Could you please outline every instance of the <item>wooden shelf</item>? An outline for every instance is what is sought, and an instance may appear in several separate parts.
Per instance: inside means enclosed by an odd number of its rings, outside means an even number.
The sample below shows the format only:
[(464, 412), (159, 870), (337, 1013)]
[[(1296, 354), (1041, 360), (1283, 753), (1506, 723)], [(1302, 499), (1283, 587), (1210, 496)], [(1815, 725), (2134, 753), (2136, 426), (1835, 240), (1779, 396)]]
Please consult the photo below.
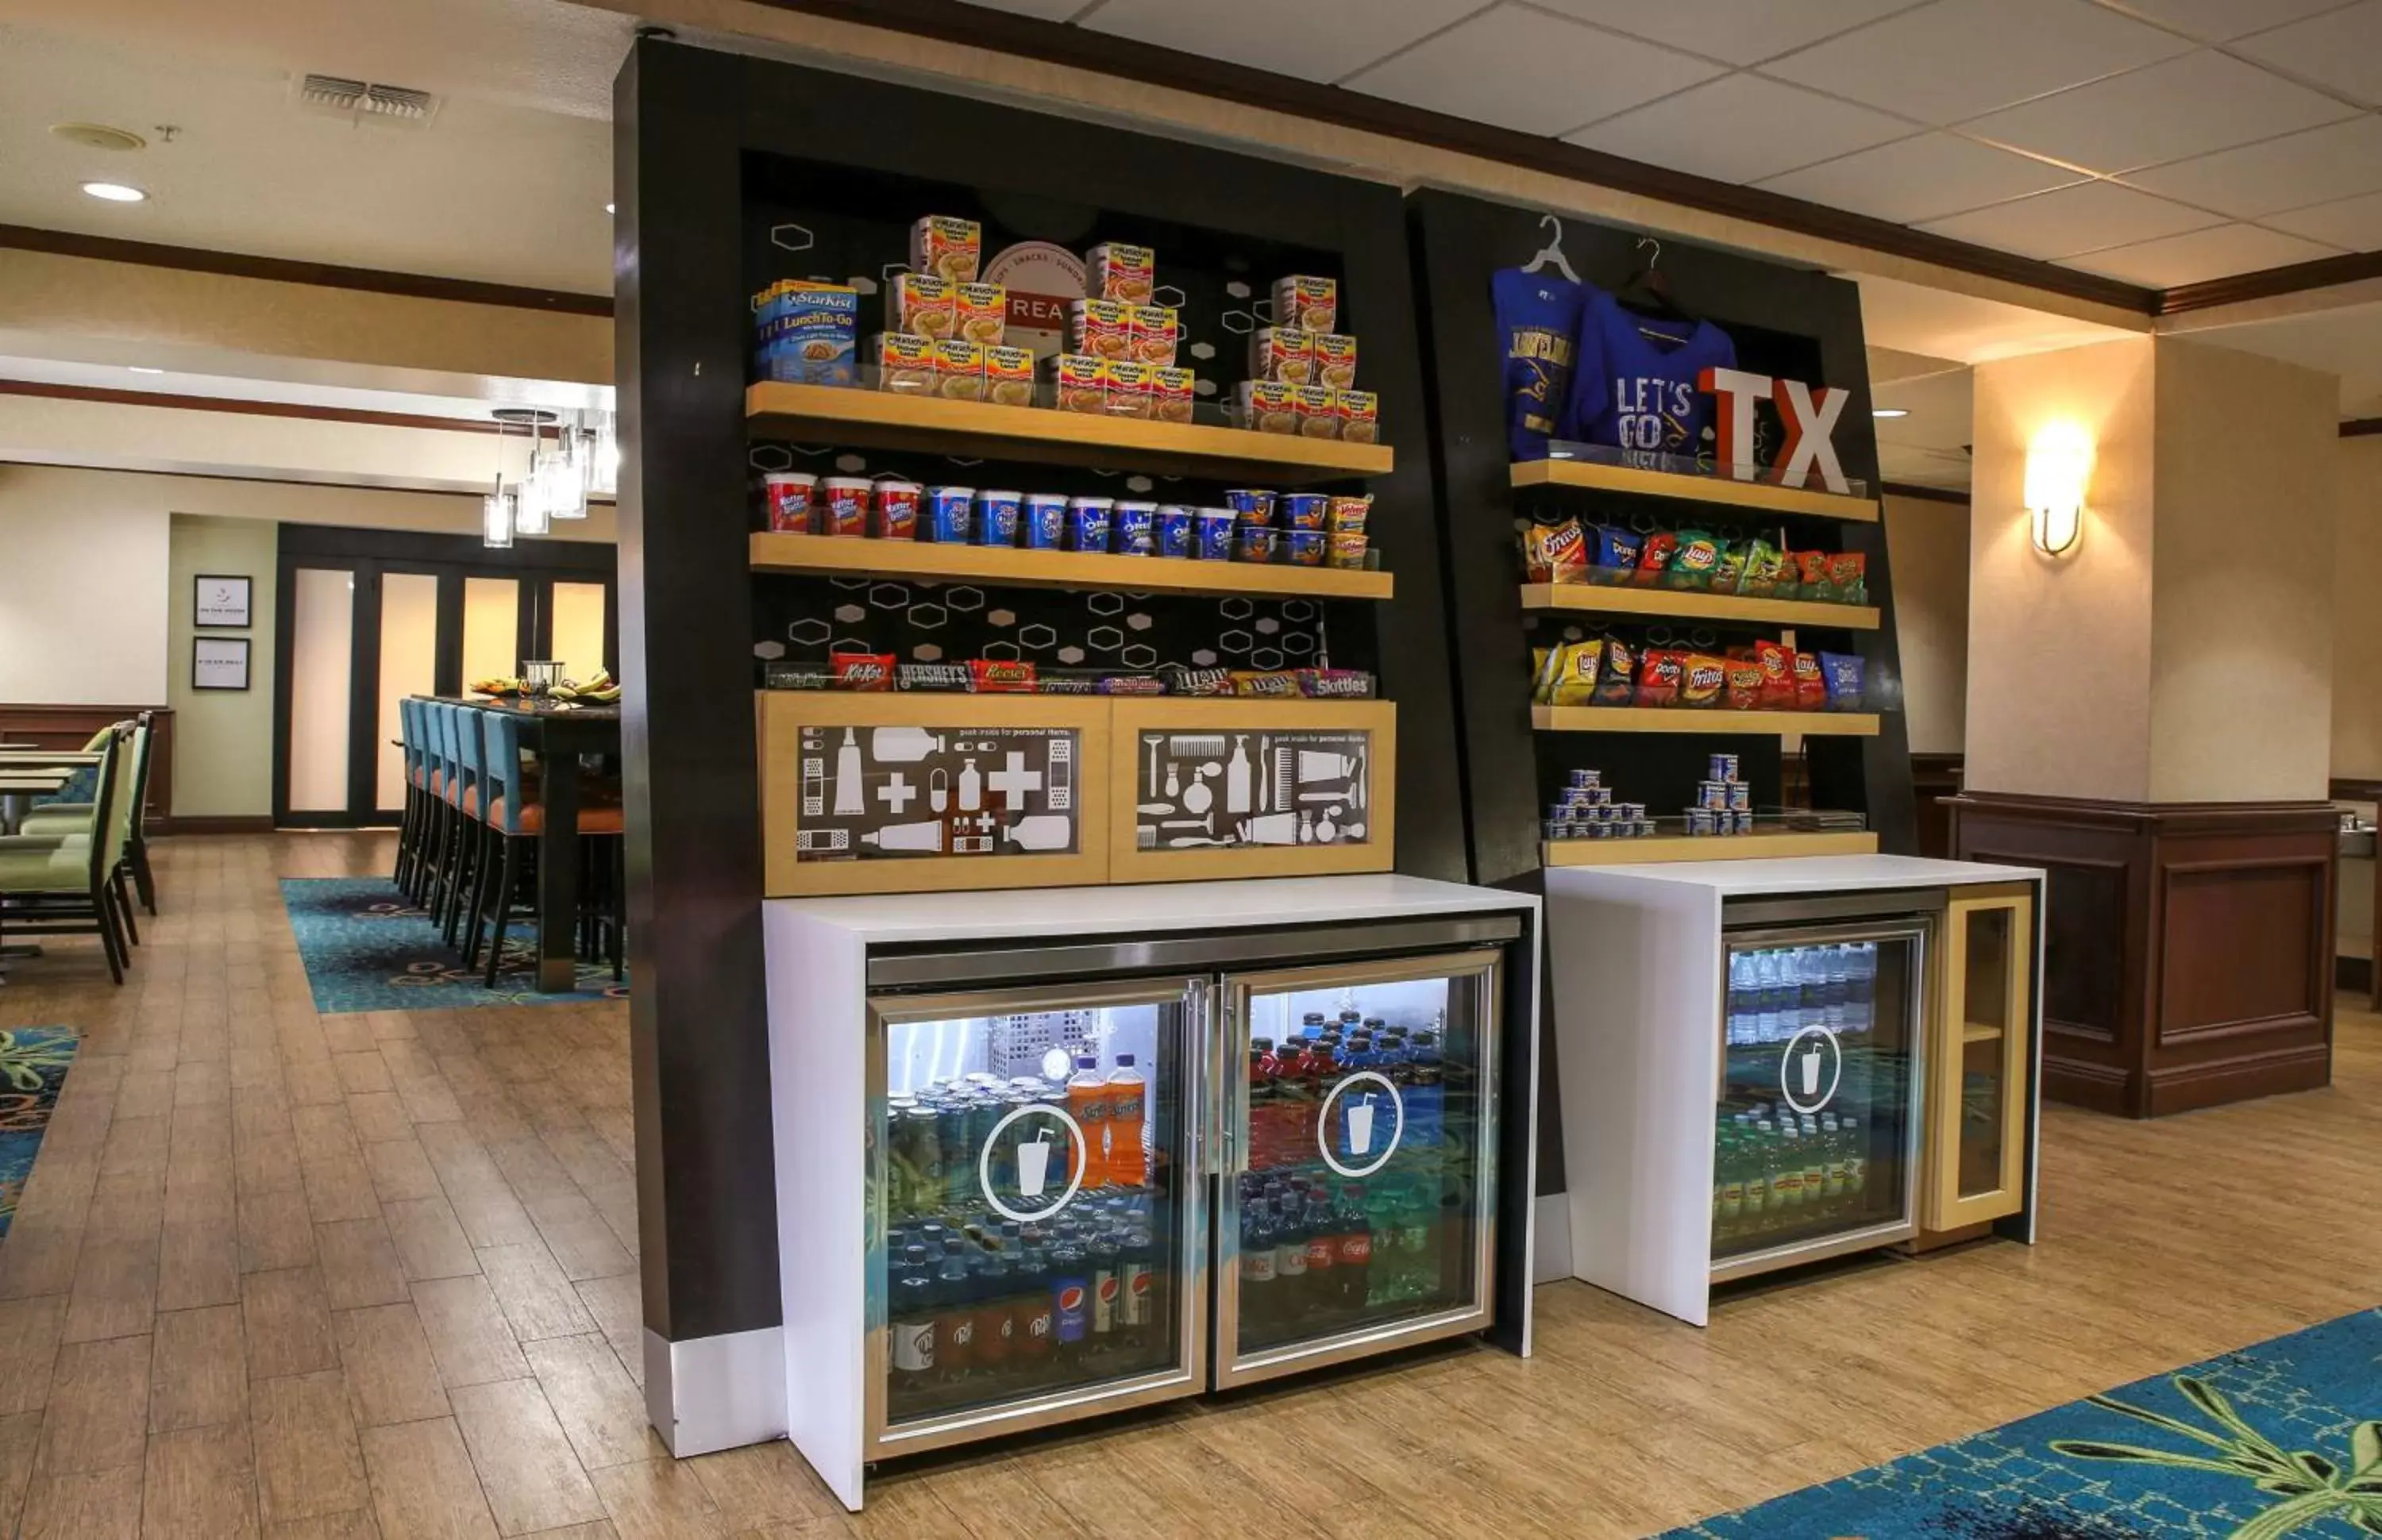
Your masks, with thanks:
[(747, 387), (748, 431), (755, 435), (958, 456), (1250, 479), (1267, 486), (1386, 475), (1394, 469), (1394, 453), (1385, 445), (1349, 444), (1203, 424), (1171, 423), (844, 387), (764, 382)]
[(1880, 729), (1879, 716), (1867, 713), (1821, 712), (1739, 711), (1713, 708), (1588, 706), (1587, 707), (1532, 706), (1532, 727), (1551, 731), (1663, 733), (1684, 735), (1742, 735), (1876, 736)]
[(1997, 1025), (1983, 1023), (1970, 1022), (1963, 1025), (1962, 1043), (1967, 1044), (1998, 1041), (2003, 1035), (2003, 1029)]
[(1517, 488), (1557, 486), (1663, 497), (1781, 514), (1801, 515), (1874, 523), (1881, 518), (1879, 500), (1758, 482), (1740, 482), (1719, 477), (1701, 477), (1576, 459), (1516, 461), (1511, 469), (1512, 484)]
[(1525, 611), (1571, 611), (1873, 631), (1881, 621), (1876, 607), (1806, 601), (1793, 601), (1659, 588), (1569, 583), (1562, 584), (1524, 584), (1520, 601)]
[(1541, 862), (1548, 866), (1593, 866), (1713, 860), (1740, 860), (1875, 854), (1879, 844), (1876, 834), (1864, 831), (1823, 831), (1694, 837), (1663, 837), (1620, 839), (1541, 841)]
[(997, 586), (1388, 601), (1394, 593), (1393, 575), (1384, 571), (1123, 556), (758, 532), (750, 536), (750, 565), (755, 570), (971, 582)]

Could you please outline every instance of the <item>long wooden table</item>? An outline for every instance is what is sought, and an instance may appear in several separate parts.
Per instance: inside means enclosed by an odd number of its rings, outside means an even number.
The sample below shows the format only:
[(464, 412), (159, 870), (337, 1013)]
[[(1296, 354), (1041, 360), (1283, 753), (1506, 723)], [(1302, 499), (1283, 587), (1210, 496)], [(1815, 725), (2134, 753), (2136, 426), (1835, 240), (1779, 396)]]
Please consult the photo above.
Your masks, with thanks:
[(578, 818), (581, 798), (581, 755), (619, 756), (621, 745), (619, 706), (549, 706), (474, 697), (436, 697), (451, 704), (505, 713), (520, 721), (524, 746), (540, 757), (540, 798), (546, 811), (538, 845), (537, 908), (539, 916), (536, 988), (543, 993), (570, 993), (576, 984), (576, 915), (580, 864)]

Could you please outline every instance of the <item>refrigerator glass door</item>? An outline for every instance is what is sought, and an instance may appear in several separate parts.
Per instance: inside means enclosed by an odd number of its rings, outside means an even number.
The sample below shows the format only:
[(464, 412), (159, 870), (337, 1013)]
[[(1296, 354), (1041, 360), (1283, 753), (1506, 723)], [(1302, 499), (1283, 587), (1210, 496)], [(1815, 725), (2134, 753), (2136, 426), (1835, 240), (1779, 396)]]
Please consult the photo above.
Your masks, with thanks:
[(1926, 955), (1932, 922), (1916, 919), (1893, 924), (1812, 926), (1728, 934), (1725, 1005), (1715, 1123), (1713, 1204), (1713, 1276), (1725, 1279), (1904, 1239), (1915, 1232), (1913, 1204), (1920, 1154), (1921, 1064), (1929, 1002)]
[(1488, 1325), (1492, 1295), (1498, 948), (1226, 979), (1218, 1082), (1225, 1119), (1218, 1144), (1216, 1384), (1230, 1386)]
[(1194, 1392), (1205, 1385), (1204, 1057), (1209, 982), (1177, 977), (1136, 983), (871, 999), (868, 1418), (873, 1453), (908, 1452)]

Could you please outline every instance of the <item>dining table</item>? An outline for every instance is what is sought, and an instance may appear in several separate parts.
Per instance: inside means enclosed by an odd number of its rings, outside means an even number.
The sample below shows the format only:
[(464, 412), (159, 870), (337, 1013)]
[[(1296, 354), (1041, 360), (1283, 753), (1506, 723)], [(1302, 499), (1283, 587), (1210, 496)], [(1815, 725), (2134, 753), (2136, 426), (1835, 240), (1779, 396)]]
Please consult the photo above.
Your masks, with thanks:
[(39, 768), (15, 768), (0, 764), (0, 837), (19, 834), (24, 817), (35, 799), (57, 793), (72, 779), (76, 770), (72, 767)]
[(523, 745), (538, 754), (544, 820), (538, 838), (536, 990), (541, 993), (569, 993), (576, 987), (576, 937), (581, 852), (578, 825), (582, 791), (582, 756), (617, 758), (621, 751), (621, 712), (617, 705), (549, 703), (527, 699), (492, 699), (476, 697), (427, 697), (518, 718)]

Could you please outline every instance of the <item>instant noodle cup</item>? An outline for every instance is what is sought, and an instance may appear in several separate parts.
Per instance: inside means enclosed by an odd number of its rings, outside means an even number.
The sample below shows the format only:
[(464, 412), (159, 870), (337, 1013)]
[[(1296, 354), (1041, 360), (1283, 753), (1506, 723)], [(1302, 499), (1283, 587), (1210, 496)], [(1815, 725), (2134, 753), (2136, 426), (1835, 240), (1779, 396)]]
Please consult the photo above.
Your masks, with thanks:
[(1155, 252), (1151, 248), (1118, 242), (1101, 242), (1086, 254), (1085, 262), (1091, 288), (1105, 299), (1136, 304), (1148, 304), (1155, 291)]
[(1379, 397), (1375, 392), (1342, 389), (1335, 392), (1335, 406), (1339, 421), (1339, 436), (1344, 442), (1371, 444), (1379, 441)]
[(1202, 507), (1196, 511), (1194, 556), (1201, 560), (1228, 560), (1233, 554), (1233, 538), (1239, 517), (1233, 508)]
[(1059, 354), (1045, 360), (1042, 366), (1051, 384), (1050, 404), (1062, 410), (1103, 414), (1107, 410), (1108, 365), (1105, 360), (1086, 353)]
[(1034, 405), (1034, 356), (1028, 348), (1001, 346), (988, 346), (984, 348), (985, 399), (995, 404), (1024, 407)]
[(1259, 328), (1250, 336), (1249, 372), (1251, 378), (1295, 385), (1314, 383), (1314, 339), (1312, 334), (1290, 325)]
[(1024, 496), (1021, 507), (1021, 531), (1026, 549), (1061, 549), (1067, 522), (1068, 500), (1063, 495), (1031, 493)]
[(828, 477), (820, 484), (822, 495), (823, 532), (829, 536), (859, 537), (867, 533), (872, 487), (873, 483), (866, 478), (847, 477)]
[(1017, 491), (979, 491), (976, 495), (975, 521), (976, 544), (988, 546), (1009, 547), (1017, 545), (1023, 499)]
[(1292, 530), (1319, 531), (1324, 527), (1330, 500), (1327, 495), (1320, 494), (1289, 493), (1281, 495), (1278, 503), (1283, 525)]
[(1362, 533), (1366, 530), (1372, 496), (1366, 495), (1333, 495), (1328, 501), (1326, 528), (1333, 532), (1349, 533)]
[(1313, 567), (1321, 566), (1325, 560), (1327, 534), (1319, 529), (1295, 529), (1285, 532), (1287, 561), (1294, 566)]
[(764, 477), (768, 529), (774, 532), (816, 533), (816, 507), (817, 478), (808, 472), (767, 472)]
[(1069, 548), (1078, 552), (1105, 553), (1109, 550), (1113, 500), (1106, 497), (1083, 496), (1070, 499), (1067, 506), (1067, 532)]
[(981, 283), (964, 283), (954, 286), (954, 325), (952, 336), (987, 347), (1000, 345), (1004, 337), (1008, 296), (1004, 286)]
[(888, 479), (873, 483), (871, 534), (878, 538), (894, 540), (912, 540), (915, 538), (922, 495), (921, 488), (915, 483), (897, 479)]
[(937, 393), (947, 399), (982, 400), (985, 389), (985, 349), (981, 344), (963, 338), (950, 338), (938, 343), (935, 349)]
[(1278, 546), (1278, 532), (1271, 528), (1245, 525), (1238, 530), (1236, 556), (1244, 562), (1269, 563), (1274, 559)]
[(1131, 357), (1154, 367), (1171, 367), (1174, 365), (1180, 328), (1174, 308), (1142, 304), (1127, 305), (1126, 320)]
[(1151, 415), (1157, 421), (1187, 423), (1193, 422), (1197, 377), (1189, 367), (1153, 367), (1150, 371), (1153, 407)]
[(1367, 565), (1368, 537), (1361, 532), (1328, 532), (1327, 565), (1336, 568), (1361, 569)]
[(1293, 393), (1295, 431), (1300, 436), (1315, 439), (1338, 439), (1343, 426), (1338, 399), (1340, 393), (1320, 385), (1297, 387)]
[(1313, 383), (1342, 391), (1353, 389), (1357, 370), (1357, 339), (1350, 335), (1328, 333), (1312, 334)]
[(1150, 556), (1155, 551), (1155, 525), (1158, 507), (1153, 501), (1120, 500), (1114, 504), (1112, 513), (1112, 544), (1115, 554), (1129, 556)]
[(1254, 489), (1230, 489), (1224, 494), (1227, 505), (1244, 526), (1270, 527), (1273, 523), (1277, 495), (1271, 491)]
[(920, 334), (883, 333), (874, 338), (878, 388), (889, 393), (925, 394), (934, 392), (936, 381), (936, 343)]
[(1332, 333), (1337, 327), (1337, 285), (1334, 279), (1318, 276), (1294, 275), (1277, 279), (1272, 288), (1273, 316), (1277, 325), (1292, 326), (1317, 333)]
[(923, 274), (907, 272), (895, 275), (889, 291), (891, 332), (939, 341), (959, 334), (956, 327), (956, 287), (950, 280)]
[(1155, 519), (1156, 553), (1162, 557), (1186, 557), (1192, 555), (1196, 538), (1195, 528), (1196, 517), (1192, 508), (1179, 505), (1161, 505), (1157, 509)]
[(1070, 301), (1068, 309), (1068, 336), (1070, 351), (1113, 361), (1132, 357), (1130, 306), (1111, 299), (1087, 299)]
[(978, 222), (946, 216), (929, 215), (921, 218), (912, 226), (908, 266), (915, 272), (958, 283), (972, 283), (977, 278), (981, 251), (982, 228)]
[(1154, 414), (1156, 397), (1153, 367), (1129, 359), (1119, 359), (1107, 365), (1109, 386), (1107, 403), (1108, 413), (1112, 416), (1147, 420)]
[(1296, 386), (1273, 382), (1244, 381), (1235, 385), (1234, 403), (1235, 420), (1246, 430), (1292, 435), (1300, 430), (1296, 401)]
[(947, 544), (966, 544), (971, 537), (972, 512), (975, 492), (973, 488), (939, 486), (928, 489), (925, 500), (925, 536), (931, 542)]

